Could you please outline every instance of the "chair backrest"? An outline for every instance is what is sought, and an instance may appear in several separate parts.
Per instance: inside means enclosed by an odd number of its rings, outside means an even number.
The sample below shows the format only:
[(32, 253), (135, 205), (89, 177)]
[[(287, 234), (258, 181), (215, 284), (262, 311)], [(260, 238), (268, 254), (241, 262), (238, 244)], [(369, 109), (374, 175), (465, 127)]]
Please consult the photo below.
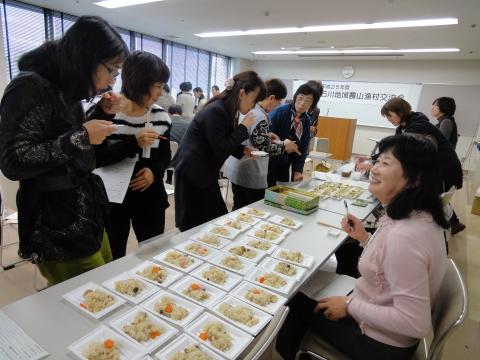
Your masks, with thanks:
[(170, 147), (172, 159), (173, 157), (177, 151), (178, 149), (179, 144), (178, 143), (174, 141), (170, 141)]
[(329, 138), (323, 138), (313, 137), (310, 139), (309, 148), (309, 152), (321, 152), (328, 153), (329, 149)]
[(289, 308), (283, 305), (280, 310), (278, 310), (270, 322), (258, 336), (255, 339), (254, 345), (246, 350), (246, 351), (242, 357), (242, 360), (256, 360), (260, 359), (265, 352), (272, 344), (285, 320), (289, 310)]
[(468, 304), (467, 292), (463, 278), (458, 268), (453, 260), (449, 258), (447, 261), (447, 269), (432, 312), (432, 320), (434, 336), (429, 348), (427, 360), (440, 360), (442, 355), (443, 349), (447, 339), (451, 334), (453, 330), (462, 324), (466, 317)]

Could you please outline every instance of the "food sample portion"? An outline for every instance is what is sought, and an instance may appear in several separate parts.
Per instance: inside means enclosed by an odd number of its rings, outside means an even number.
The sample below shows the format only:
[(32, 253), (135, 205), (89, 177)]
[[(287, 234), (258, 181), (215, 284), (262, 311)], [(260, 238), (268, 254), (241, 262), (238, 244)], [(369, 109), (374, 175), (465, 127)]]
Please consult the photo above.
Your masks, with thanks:
[(263, 217), (267, 214), (265, 212), (259, 209), (254, 208), (250, 208), (247, 212), (248, 214), (259, 217)]
[(255, 222), (255, 218), (251, 215), (247, 213), (243, 212), (240, 212), (236, 217), (235, 219), (238, 221), (244, 222), (250, 224), (256, 223)]
[(251, 327), (258, 324), (259, 320), (253, 313), (252, 309), (246, 306), (238, 305), (233, 306), (229, 304), (224, 303), (220, 305), (219, 310), (221, 313), (232, 320), (239, 322), (246, 325), (246, 326)]
[(279, 222), (282, 224), (291, 227), (295, 227), (296, 225), (296, 221), (289, 217), (285, 217)]
[(225, 283), (227, 279), (227, 272), (220, 269), (214, 266), (210, 266), (208, 269), (202, 272), (202, 277), (207, 280), (215, 283), (221, 285), (225, 284)]
[(229, 249), (229, 252), (235, 255), (241, 256), (249, 259), (253, 259), (257, 256), (257, 252), (255, 250), (248, 248), (244, 246), (236, 246), (238, 247), (233, 247)]
[(243, 226), (245, 226), (238, 220), (234, 220), (228, 219), (225, 223), (224, 225), (230, 227), (234, 228), (238, 230), (242, 230)]
[(145, 342), (150, 340), (154, 340), (165, 332), (165, 329), (153, 323), (145, 311), (142, 311), (137, 314), (132, 322), (128, 324), (123, 325), (122, 330), (128, 335), (140, 343)]
[(158, 265), (149, 265), (142, 270), (137, 271), (136, 274), (149, 279), (158, 283), (163, 283), (167, 277), (167, 273), (166, 269)]
[(107, 308), (115, 303), (114, 298), (110, 295), (99, 289), (92, 290), (87, 288), (83, 294), (84, 301), (79, 305), (83, 308), (93, 313), (95, 313)]
[(276, 232), (267, 230), (265, 229), (256, 229), (254, 233), (255, 238), (256, 237), (270, 241), (272, 241), (277, 240), (280, 236), (280, 234)]
[(256, 278), (257, 281), (262, 284), (275, 288), (280, 288), (286, 285), (287, 284), (285, 280), (280, 276), (274, 273), (267, 273), (265, 274), (260, 276)]
[(199, 338), (204, 341), (210, 341), (211, 345), (220, 350), (224, 352), (228, 351), (232, 347), (233, 343), (232, 337), (223, 324), (217, 321), (215, 321), (206, 324), (200, 333)]
[(120, 360), (120, 356), (121, 354), (119, 346), (114, 340), (110, 339), (106, 339), (101, 342), (95, 341), (89, 344), (87, 349), (81, 353), (89, 360)]
[(272, 246), (272, 244), (266, 241), (251, 239), (247, 244), (247, 245), (260, 250), (264, 251), (268, 251)]
[(221, 246), (221, 242), (220, 238), (216, 235), (212, 234), (204, 234), (199, 240), (204, 243), (207, 244), (217, 247), (219, 247)]
[(181, 268), (185, 269), (192, 265), (193, 264), (195, 260), (191, 257), (190, 256), (174, 250), (168, 252), (164, 259), (165, 261), (174, 265)]
[(121, 280), (115, 281), (115, 290), (119, 292), (120, 293), (133, 297), (137, 296), (138, 294), (142, 292), (145, 287), (145, 286), (141, 280), (137, 279), (124, 279), (126, 280)]
[(270, 224), (265, 223), (260, 225), (260, 229), (263, 230), (276, 233), (280, 235), (284, 233), (286, 230), (280, 226), (271, 224)]
[(267, 306), (270, 304), (276, 303), (278, 300), (278, 296), (276, 296), (276, 295), (259, 288), (254, 287), (250, 289), (249, 289), (245, 295), (245, 298), (250, 301), (258, 305), (263, 306)]
[(182, 291), (183, 294), (191, 298), (200, 302), (202, 302), (210, 298), (210, 295), (204, 287), (200, 284), (196, 283), (191, 283), (187, 288)]
[(197, 345), (191, 345), (189, 346), (184, 348), (183, 350), (172, 355), (168, 360), (212, 360), (212, 358), (207, 354)]
[(223, 226), (215, 226), (217, 227), (213, 227), (210, 231), (215, 234), (223, 236), (230, 236), (231, 234), (231, 232), (227, 227)]
[(201, 245), (202, 244), (194, 243), (192, 242), (185, 247), (185, 251), (189, 252), (196, 255), (203, 257), (208, 255), (211, 253), (210, 252), (209, 248)]
[(158, 313), (171, 319), (176, 321), (180, 321), (189, 315), (189, 311), (184, 307), (177, 304), (175, 302), (171, 297), (167, 296), (162, 296), (161, 300), (154, 305), (154, 310)]
[(234, 270), (239, 270), (243, 269), (244, 266), (242, 262), (237, 256), (233, 255), (232, 256), (228, 256), (223, 258), (220, 262), (223, 265), (229, 268), (236, 269)]
[(283, 259), (301, 264), (304, 260), (304, 257), (302, 253), (298, 251), (288, 250), (281, 250), (279, 254), (279, 257), (283, 258)]
[(283, 262), (278, 262), (275, 266), (274, 270), (282, 274), (289, 276), (294, 276), (297, 272), (296, 268), (293, 266), (287, 263)]

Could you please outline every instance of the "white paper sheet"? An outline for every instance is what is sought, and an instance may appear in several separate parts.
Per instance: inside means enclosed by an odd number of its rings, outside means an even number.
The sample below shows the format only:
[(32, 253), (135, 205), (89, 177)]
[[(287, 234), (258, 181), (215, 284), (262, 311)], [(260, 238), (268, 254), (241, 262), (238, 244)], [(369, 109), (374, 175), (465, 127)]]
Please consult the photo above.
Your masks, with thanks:
[(38, 360), (50, 355), (46, 351), (29, 336), (12, 320), (4, 313), (0, 310), (0, 359), (5, 360)]
[(122, 203), (126, 194), (134, 169), (137, 158), (127, 158), (115, 164), (99, 168), (93, 171), (93, 172), (101, 177), (104, 183), (107, 193), (110, 202), (117, 203)]

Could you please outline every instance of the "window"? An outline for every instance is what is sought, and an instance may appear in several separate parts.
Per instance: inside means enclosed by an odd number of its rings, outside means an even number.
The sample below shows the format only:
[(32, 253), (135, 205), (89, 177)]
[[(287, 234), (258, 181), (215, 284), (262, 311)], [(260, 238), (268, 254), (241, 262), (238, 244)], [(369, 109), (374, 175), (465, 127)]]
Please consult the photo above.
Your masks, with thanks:
[[(131, 51), (136, 49), (150, 52), (162, 58), (170, 69), (171, 76), (169, 84), (172, 90), (172, 94), (177, 94), (181, 82), (190, 81), (194, 87), (200, 86), (205, 94), (209, 94), (212, 85), (217, 85), (222, 88), (225, 81), (230, 75), (230, 65), (231, 61), (229, 57), (144, 34), (117, 27), (119, 33)], [(7, 59), (7, 68), (8, 76), (11, 80), (18, 72), (17, 62), (21, 55), (39, 46), (46, 40), (60, 39), (74, 23), (78, 17), (54, 10), (47, 9), (13, 0), (2, 0), (0, 4), (4, 48)], [(116, 89), (120, 86), (120, 79), (117, 80)]]

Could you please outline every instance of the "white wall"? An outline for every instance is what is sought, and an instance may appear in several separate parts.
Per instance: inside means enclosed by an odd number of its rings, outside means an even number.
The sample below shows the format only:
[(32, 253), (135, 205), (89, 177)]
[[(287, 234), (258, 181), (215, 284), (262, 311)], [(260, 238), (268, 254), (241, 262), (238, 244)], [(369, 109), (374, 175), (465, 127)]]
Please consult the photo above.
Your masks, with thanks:
[[(463, 85), (480, 85), (480, 61), (453, 61), (441, 60), (437, 61), (427, 60), (410, 61), (404, 60), (368, 61), (370, 60), (354, 61), (339, 60), (265, 61), (253, 61), (252, 70), (256, 71), (264, 78), (274, 77), (290, 79), (343, 80), (341, 70), (346, 64), (355, 67), (355, 75), (349, 80), (356, 81), (420, 83), (443, 83)], [(393, 133), (395, 130), (362, 126), (357, 126), (353, 148), (353, 152), (359, 154), (369, 154), (372, 148), (372, 142), (366, 139), (371, 138), (382, 138)], [(457, 152), (460, 158), (464, 157), (473, 135), (470, 137), (460, 137), (457, 147)]]

